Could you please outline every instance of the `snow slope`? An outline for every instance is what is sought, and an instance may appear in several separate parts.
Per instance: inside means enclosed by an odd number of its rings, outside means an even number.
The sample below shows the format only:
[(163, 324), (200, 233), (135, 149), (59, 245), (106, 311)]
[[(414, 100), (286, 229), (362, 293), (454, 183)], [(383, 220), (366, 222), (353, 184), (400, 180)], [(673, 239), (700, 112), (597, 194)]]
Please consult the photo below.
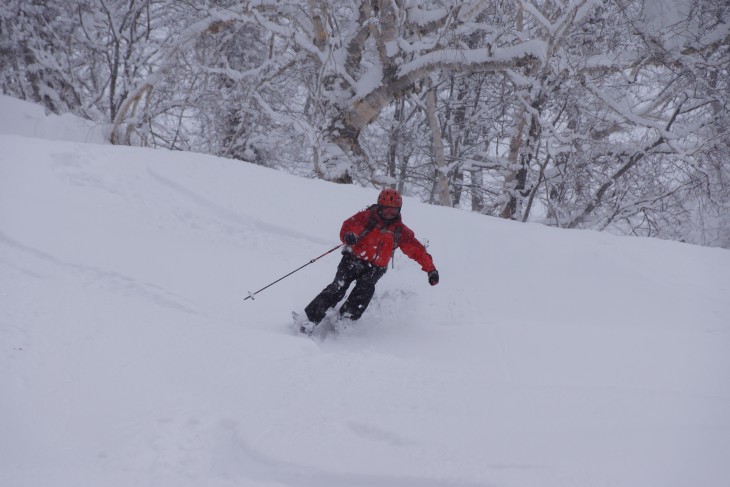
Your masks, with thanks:
[(57, 115), (53, 114), (47, 114), (43, 107), (5, 95), (0, 94), (0, 134), (10, 134), (42, 138), (50, 140), (84, 142), (101, 144), (105, 143), (104, 127), (93, 122), (76, 117), (70, 114)]
[[(443, 282), (432, 289), (420, 267), (400, 254), (380, 284), (372, 306), (356, 325), (316, 342), (295, 333), (289, 311), (299, 310), (332, 279), (339, 255), (329, 255), (250, 300), (242, 298), (336, 245), (340, 222), (375, 199), (377, 191), (298, 178), (252, 165), (195, 154), (40, 139), (37, 131), (0, 136), (0, 486), (42, 486), (289, 486), (724, 487), (730, 483), (730, 252), (669, 242), (512, 223), (447, 208), (427, 206), (406, 197), (404, 219), (421, 239), (427, 239)], [(16, 126), (9, 118), (26, 116), (24, 105), (2, 111), (3, 127)]]

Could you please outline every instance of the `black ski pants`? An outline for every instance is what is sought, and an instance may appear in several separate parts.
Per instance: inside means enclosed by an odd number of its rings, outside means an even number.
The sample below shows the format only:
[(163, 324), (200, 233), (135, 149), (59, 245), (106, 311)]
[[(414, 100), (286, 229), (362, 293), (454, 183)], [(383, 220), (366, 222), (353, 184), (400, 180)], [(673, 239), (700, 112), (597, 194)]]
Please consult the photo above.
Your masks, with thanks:
[(359, 319), (368, 306), (375, 292), (375, 284), (385, 273), (388, 268), (376, 266), (355, 257), (350, 252), (345, 252), (338, 266), (334, 281), (326, 287), (322, 291), (304, 310), (310, 322), (319, 323), (325, 316), (327, 310), (336, 306), (338, 302), (342, 300), (353, 281), (357, 283), (350, 294), (339, 310), (340, 316), (345, 316), (353, 320)]

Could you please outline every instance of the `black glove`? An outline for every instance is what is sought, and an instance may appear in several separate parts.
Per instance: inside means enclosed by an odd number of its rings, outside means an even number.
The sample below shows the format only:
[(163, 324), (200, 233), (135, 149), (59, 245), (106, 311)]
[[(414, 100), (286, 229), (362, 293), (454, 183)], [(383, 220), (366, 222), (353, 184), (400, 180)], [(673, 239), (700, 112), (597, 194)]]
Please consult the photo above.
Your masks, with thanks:
[(354, 233), (350, 232), (348, 232), (344, 234), (344, 242), (349, 246), (355, 245), (357, 242), (357, 237)]
[(428, 273), (428, 281), (431, 286), (433, 286), (439, 283), (439, 274), (437, 270), (433, 270)]

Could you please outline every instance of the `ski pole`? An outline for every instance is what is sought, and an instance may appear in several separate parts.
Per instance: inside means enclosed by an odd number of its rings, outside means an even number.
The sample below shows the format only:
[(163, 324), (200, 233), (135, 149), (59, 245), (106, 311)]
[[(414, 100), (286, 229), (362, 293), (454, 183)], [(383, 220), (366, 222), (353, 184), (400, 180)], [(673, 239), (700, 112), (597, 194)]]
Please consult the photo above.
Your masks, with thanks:
[(249, 290), (248, 296), (243, 300), (249, 300), (247, 299), (255, 300), (254, 296), (277, 283), (286, 278), (305, 267), (315, 262), (321, 258), (333, 252), (343, 246), (345, 244), (340, 244), (335, 247), (331, 249), (319, 256), (310, 260), (310, 261), (298, 268), (282, 277), (262, 288), (255, 292), (250, 292)]

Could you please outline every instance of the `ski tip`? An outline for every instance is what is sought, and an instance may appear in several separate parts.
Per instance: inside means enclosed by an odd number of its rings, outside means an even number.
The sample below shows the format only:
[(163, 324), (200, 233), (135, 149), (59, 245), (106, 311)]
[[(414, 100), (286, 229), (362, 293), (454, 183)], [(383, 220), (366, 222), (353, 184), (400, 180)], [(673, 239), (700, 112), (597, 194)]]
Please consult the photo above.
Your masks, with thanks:
[(313, 333), (315, 327), (314, 323), (309, 321), (306, 315), (300, 313), (292, 310), (291, 314), (295, 325), (298, 325), (299, 332), (303, 334), (311, 337)]

